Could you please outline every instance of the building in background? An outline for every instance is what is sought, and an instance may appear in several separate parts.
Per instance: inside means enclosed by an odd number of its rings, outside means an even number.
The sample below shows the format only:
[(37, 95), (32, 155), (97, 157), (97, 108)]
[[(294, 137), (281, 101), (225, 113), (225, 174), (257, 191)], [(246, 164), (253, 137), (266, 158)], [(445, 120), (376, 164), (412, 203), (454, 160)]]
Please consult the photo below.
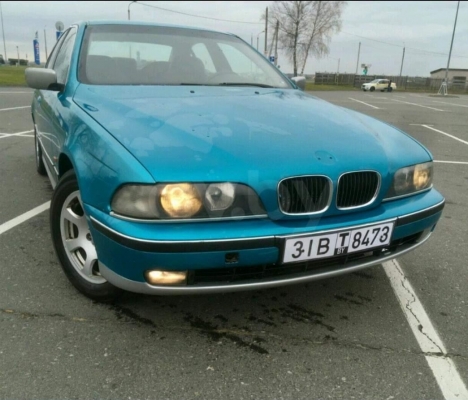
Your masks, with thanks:
[[(452, 86), (466, 87), (468, 79), (468, 69), (454, 69), (450, 68), (448, 71), (448, 77), (449, 85)], [(446, 68), (440, 68), (430, 72), (430, 77), (433, 79), (445, 79)]]

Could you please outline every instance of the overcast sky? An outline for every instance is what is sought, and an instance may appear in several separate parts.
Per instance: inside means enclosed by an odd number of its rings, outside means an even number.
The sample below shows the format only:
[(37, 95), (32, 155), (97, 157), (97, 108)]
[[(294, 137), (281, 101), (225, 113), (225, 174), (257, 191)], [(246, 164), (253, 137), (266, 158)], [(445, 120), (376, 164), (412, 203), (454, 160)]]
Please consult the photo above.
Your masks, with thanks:
[[(354, 73), (356, 68), (358, 45), (361, 41), (360, 63), (372, 64), (369, 74), (399, 74), (404, 46), (406, 50), (402, 75), (429, 76), (429, 71), (446, 67), (457, 3), (456, 1), (416, 2), (349, 2), (344, 11), (342, 32), (332, 37), (329, 57), (320, 59), (311, 57), (308, 61), (305, 73), (336, 72), (340, 61), (339, 71)], [(18, 46), (21, 58), (33, 59), (33, 37), (38, 30), (42, 62), (45, 58), (44, 29), (46, 28), (48, 53), (55, 42), (55, 22), (61, 20), (66, 27), (77, 21), (99, 19), (127, 20), (128, 2), (82, 2), (78, 1), (58, 2), (22, 2), (2, 1), (4, 29), (8, 57), (16, 57), (16, 46)], [(256, 47), (257, 35), (265, 28), (259, 20), (269, 2), (211, 2), (195, 1), (191, 2), (147, 1), (143, 2), (189, 14), (250, 23), (225, 22), (193, 17), (156, 9), (137, 3), (131, 4), (131, 19), (206, 28), (235, 33), (250, 43), (252, 38)], [(461, 2), (450, 68), (468, 68), (468, 2)], [(284, 72), (292, 72), (291, 64), (280, 52), (279, 63)], [(264, 33), (258, 35), (262, 47), (264, 42)], [(0, 54), (4, 53), (3, 42), (0, 42)]]

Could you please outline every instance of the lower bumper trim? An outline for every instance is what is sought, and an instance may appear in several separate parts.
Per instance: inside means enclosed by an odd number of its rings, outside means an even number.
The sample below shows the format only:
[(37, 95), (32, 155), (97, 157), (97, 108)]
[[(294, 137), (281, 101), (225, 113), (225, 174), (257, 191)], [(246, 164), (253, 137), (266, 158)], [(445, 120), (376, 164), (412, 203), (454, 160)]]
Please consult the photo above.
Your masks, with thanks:
[(350, 273), (382, 263), (402, 255), (418, 247), (427, 241), (431, 234), (431, 229), (426, 229), (416, 242), (401, 245), (394, 251), (389, 250), (374, 258), (363, 260), (357, 260), (339, 268), (331, 267), (313, 270), (305, 274), (300, 274), (292, 276), (283, 276), (276, 279), (235, 283), (204, 285), (174, 286), (154, 286), (144, 282), (133, 281), (120, 276), (104, 265), (100, 262), (100, 272), (111, 284), (128, 291), (146, 294), (161, 295), (172, 295), (205, 294), (223, 292), (232, 292), (250, 290), (256, 290), (301, 283), (338, 276), (346, 273)]

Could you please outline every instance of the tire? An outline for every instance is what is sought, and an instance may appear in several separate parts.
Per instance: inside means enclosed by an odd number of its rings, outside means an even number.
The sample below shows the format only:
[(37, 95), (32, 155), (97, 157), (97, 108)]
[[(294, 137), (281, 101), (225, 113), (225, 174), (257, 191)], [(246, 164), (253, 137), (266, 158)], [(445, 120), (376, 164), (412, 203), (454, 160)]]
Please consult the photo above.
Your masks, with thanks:
[(370, 90), (371, 92), (375, 91), (375, 87), (371, 87)]
[(96, 251), (82, 205), (77, 179), (74, 171), (70, 170), (61, 178), (53, 194), (50, 210), (50, 225), (53, 244), (62, 268), (70, 282), (82, 293), (91, 299), (103, 302), (109, 302), (115, 300), (123, 291), (108, 283), (99, 273), (99, 265)]
[(34, 129), (35, 150), (36, 171), (39, 175), (46, 176), (47, 174), (44, 163), (42, 157), (42, 149), (40, 145), (40, 143), (38, 139), (36, 129)]
[(382, 90), (380, 91), (383, 92), (386, 90), (384, 89)]

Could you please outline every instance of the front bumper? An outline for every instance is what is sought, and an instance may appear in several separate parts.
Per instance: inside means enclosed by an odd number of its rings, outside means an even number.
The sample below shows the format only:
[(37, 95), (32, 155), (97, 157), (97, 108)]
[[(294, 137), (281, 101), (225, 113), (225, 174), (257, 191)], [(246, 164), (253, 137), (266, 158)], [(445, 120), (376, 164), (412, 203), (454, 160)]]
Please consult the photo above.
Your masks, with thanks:
[[(444, 205), (444, 199), (436, 190), (431, 191), (405, 199), (384, 203), (375, 209), (347, 215), (302, 221), (283, 221), (260, 220), (221, 222), (203, 222), (180, 224), (161, 224), (124, 221), (116, 219), (89, 206), (85, 205), (91, 224), (91, 229), (98, 253), (101, 274), (114, 285), (130, 291), (151, 294), (187, 294), (234, 291), (272, 287), (315, 280), (354, 271), (384, 262), (412, 250), (422, 244), (428, 239), (440, 216)], [(189, 270), (189, 274), (195, 272), (236, 270), (241, 273), (260, 268), (265, 271), (273, 270), (280, 264), (282, 251), (286, 238), (375, 223), (384, 221), (395, 221), (392, 239), (393, 243), (411, 238), (408, 242), (386, 248), (362, 258), (349, 260), (338, 265), (330, 265), (327, 260), (311, 267), (307, 261), (302, 269), (291, 269), (291, 273), (281, 274), (255, 273), (248, 279), (229, 279), (219, 282), (195, 282), (186, 286), (153, 286), (145, 281), (144, 272), (151, 269), (178, 270)], [(229, 263), (227, 255), (235, 253), (237, 260), (236, 264)]]

